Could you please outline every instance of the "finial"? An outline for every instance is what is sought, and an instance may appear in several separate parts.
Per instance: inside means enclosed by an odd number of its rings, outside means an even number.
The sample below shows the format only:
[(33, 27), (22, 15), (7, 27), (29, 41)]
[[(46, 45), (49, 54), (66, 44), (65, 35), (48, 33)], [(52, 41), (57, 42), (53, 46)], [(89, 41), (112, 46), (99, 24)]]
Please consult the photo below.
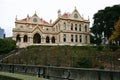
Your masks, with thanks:
[(29, 14), (27, 14), (27, 18), (29, 18)]
[(61, 10), (59, 8), (58, 13), (58, 17), (61, 17)]
[(76, 5), (75, 8), (76, 10)]

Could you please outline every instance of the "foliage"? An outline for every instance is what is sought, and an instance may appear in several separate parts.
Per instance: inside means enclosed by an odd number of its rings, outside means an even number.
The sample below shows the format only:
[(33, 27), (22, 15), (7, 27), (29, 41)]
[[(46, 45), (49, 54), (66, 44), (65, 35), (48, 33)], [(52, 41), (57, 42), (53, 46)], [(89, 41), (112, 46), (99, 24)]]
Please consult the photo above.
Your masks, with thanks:
[(100, 45), (102, 41), (101, 38), (100, 38), (96, 36), (92, 36), (91, 34), (90, 38), (90, 42), (91, 44), (95, 44)]
[[(100, 67), (105, 65), (99, 61), (102, 60), (108, 64), (111, 64), (107, 61), (109, 61), (108, 57), (110, 56), (107, 56), (112, 54), (109, 54), (110, 48), (107, 46), (30, 46), (26, 48), (24, 48), (19, 50), (18, 54), (12, 56), (8, 58), (3, 61), (5, 63), (24, 64), (37, 65), (56, 66), (74, 67), (89, 68), (100, 68)], [(107, 58), (104, 58), (105, 57)]]
[(10, 38), (6, 38), (4, 39), (0, 39), (0, 54), (7, 53), (12, 50), (16, 48), (16, 42)]
[(102, 33), (104, 32), (104, 36), (108, 38), (109, 38), (111, 34), (114, 29), (114, 25), (117, 20), (119, 19), (120, 15), (120, 5), (115, 5), (111, 7), (106, 7), (105, 9), (101, 10), (100, 10), (95, 14), (94, 15), (93, 20), (94, 18), (94, 22), (92, 27), (91, 30), (92, 33), (96, 35), (94, 36), (97, 36), (102, 37)]
[(120, 41), (120, 17), (119, 19), (116, 23), (114, 27), (115, 29), (109, 39), (109, 42), (118, 41)]

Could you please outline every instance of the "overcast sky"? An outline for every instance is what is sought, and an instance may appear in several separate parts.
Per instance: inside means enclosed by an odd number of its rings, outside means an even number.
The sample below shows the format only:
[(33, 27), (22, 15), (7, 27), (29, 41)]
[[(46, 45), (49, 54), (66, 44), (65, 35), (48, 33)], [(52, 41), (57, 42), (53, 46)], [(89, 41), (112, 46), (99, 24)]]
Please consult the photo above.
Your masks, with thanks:
[(90, 19), (90, 26), (92, 26), (93, 20), (92, 21), (93, 16), (98, 10), (103, 9), (108, 6), (112, 6), (118, 4), (120, 4), (120, 0), (0, 0), (0, 27), (4, 29), (7, 37), (13, 36), (12, 35), (12, 30), (15, 26), (15, 20), (16, 14), (18, 19), (22, 19), (26, 17), (28, 13), (30, 17), (31, 15), (32, 17), (35, 12), (36, 12), (39, 17), (44, 19), (45, 20), (49, 22), (51, 18), (54, 22), (57, 17), (57, 12), (60, 8), (62, 14), (66, 12), (70, 12), (71, 13), (74, 9), (76, 7), (82, 17), (82, 14), (84, 18), (87, 19), (88, 19), (88, 15)]

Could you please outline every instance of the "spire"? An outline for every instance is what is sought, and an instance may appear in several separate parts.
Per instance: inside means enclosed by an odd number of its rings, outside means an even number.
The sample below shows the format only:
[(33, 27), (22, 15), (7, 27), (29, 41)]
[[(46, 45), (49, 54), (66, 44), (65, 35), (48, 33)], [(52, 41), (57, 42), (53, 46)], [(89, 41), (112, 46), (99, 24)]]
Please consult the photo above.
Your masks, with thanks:
[(78, 12), (76, 8), (76, 5), (74, 11), (74, 12)]
[(27, 22), (29, 19), (29, 14), (27, 14)]
[(36, 11), (35, 12), (34, 16), (37, 16)]

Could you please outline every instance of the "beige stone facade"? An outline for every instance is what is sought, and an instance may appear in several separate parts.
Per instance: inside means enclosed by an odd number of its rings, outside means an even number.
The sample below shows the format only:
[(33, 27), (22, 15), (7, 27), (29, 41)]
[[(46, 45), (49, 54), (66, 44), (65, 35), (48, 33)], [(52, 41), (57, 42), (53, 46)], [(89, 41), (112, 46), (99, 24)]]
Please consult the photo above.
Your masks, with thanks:
[(27, 16), (28, 17), (21, 20), (17, 20), (16, 18), (15, 24), (15, 28), (13, 28), (13, 40), (15, 40), (20, 48), (25, 47), (31, 45), (64, 45), (77, 46), (81, 46), (88, 45), (90, 44), (90, 40), (89, 25), (90, 24), (89, 19), (87, 20), (84, 19), (79, 13), (76, 8), (75, 8), (72, 13), (64, 13), (62, 16), (60, 9), (58, 12), (58, 18), (52, 23), (51, 19), (49, 23), (44, 20), (41, 17), (40, 19), (36, 13), (31, 17)]

